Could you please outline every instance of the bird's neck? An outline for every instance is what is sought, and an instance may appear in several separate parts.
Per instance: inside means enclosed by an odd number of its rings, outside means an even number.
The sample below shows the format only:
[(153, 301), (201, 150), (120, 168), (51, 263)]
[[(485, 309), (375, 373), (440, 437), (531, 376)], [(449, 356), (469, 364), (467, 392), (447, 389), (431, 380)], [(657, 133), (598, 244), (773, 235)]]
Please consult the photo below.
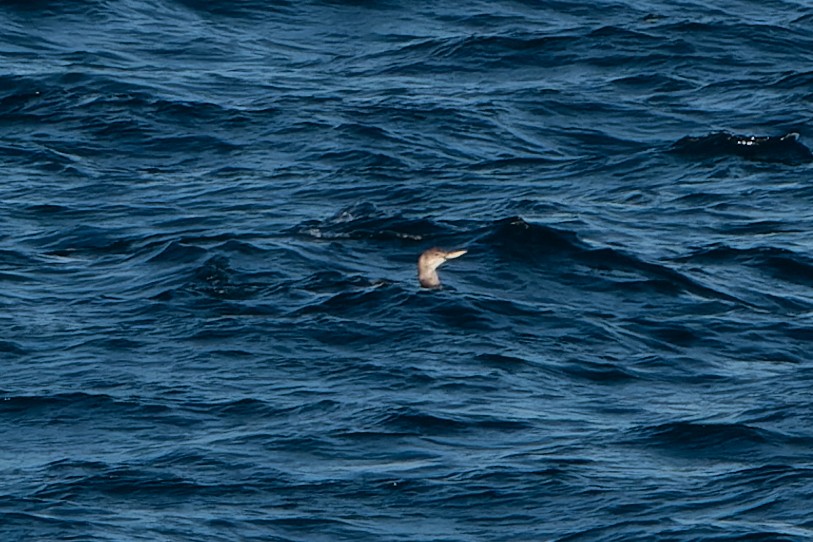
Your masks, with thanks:
[(433, 270), (421, 270), (419, 277), (419, 281), (422, 287), (429, 288), (435, 288), (440, 286), (440, 281), (436, 270), (432, 269)]

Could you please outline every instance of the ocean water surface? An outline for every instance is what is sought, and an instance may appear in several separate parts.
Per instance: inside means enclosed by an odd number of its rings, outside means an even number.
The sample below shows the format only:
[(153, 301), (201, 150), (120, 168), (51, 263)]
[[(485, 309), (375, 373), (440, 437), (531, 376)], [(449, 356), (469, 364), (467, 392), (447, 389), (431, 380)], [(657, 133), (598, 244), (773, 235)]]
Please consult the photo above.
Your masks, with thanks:
[[(785, 0), (666, 1), (386, 1), (18, 0), (0, 4), (0, 487), (0, 539), (14, 541), (798, 541), (813, 539), (813, 135), (813, 5)], [(418, 255), (432, 245), (469, 251), (441, 268), (441, 289), (420, 289), (414, 268)]]

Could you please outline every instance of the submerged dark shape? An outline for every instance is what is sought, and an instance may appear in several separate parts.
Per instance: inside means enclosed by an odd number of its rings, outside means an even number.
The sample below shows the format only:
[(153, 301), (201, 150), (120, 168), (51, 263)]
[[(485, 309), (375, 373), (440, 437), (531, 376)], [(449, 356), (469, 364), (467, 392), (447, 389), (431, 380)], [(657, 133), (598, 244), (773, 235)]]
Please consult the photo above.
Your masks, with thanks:
[(750, 160), (791, 164), (799, 164), (813, 161), (813, 154), (810, 149), (800, 142), (798, 133), (791, 133), (781, 136), (752, 136), (734, 134), (727, 132), (717, 132), (702, 136), (686, 136), (675, 143), (672, 147), (672, 152), (703, 157), (733, 155), (742, 157)]
[(437, 272), (437, 268), (448, 260), (456, 258), (466, 253), (466, 250), (447, 251), (434, 247), (423, 252), (419, 258), (418, 263), (418, 276), (421, 286), (425, 288), (436, 288), (440, 286), (440, 281)]

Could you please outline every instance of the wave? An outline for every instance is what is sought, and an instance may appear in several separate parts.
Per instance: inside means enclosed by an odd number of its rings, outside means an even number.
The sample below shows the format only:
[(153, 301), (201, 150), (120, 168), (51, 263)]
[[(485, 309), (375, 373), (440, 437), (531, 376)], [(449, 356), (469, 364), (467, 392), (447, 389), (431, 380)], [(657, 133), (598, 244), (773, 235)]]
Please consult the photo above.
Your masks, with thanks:
[(556, 257), (558, 264), (565, 258), (575, 265), (586, 265), (593, 273), (591, 281), (583, 283), (592, 288), (605, 286), (614, 289), (675, 295), (681, 292), (687, 292), (704, 297), (740, 303), (745, 301), (706, 285), (662, 263), (652, 263), (614, 248), (607, 247), (595, 248), (582, 241), (575, 232), (529, 223), (518, 216), (497, 221), (482, 239), (494, 249), (515, 261), (535, 264), (539, 258)]
[[(0, 340), (0, 352), (7, 354), (18, 356), (26, 355), (29, 352), (25, 349), (18, 343), (14, 341), (10, 341)], [(0, 278), (4, 277), (0, 273)]]
[(503, 431), (507, 432), (528, 430), (532, 426), (525, 422), (509, 420), (503, 420), (480, 417), (469, 417), (432, 414), (409, 408), (401, 408), (387, 416), (380, 422), (386, 429), (401, 434), (448, 434), (452, 432), (483, 430)]
[(579, 38), (572, 36), (543, 36), (519, 35), (515, 36), (493, 35), (474, 35), (424, 39), (416, 39), (384, 52), (377, 52), (367, 56), (367, 60), (384, 67), (376, 70), (383, 74), (406, 74), (418, 72), (424, 73), (451, 68), (461, 72), (474, 72), (482, 70), (484, 65), (498, 65), (503, 68), (508, 65), (541, 64), (564, 62), (566, 58), (575, 58), (575, 53), (570, 52), (570, 43)]
[(118, 254), (122, 255), (130, 253), (133, 245), (133, 239), (121, 236), (121, 230), (117, 231), (89, 225), (81, 225), (66, 229), (59, 229), (42, 236), (37, 239), (38, 244), (49, 254), (60, 256), (68, 256), (74, 254)]
[(799, 141), (799, 134), (791, 133), (781, 136), (753, 136), (733, 134), (728, 132), (717, 132), (702, 136), (686, 136), (675, 143), (671, 148), (672, 152), (701, 159), (729, 156), (736, 156), (755, 161), (782, 163), (792, 165), (804, 164), (813, 161), (813, 154), (810, 149)]
[(722, 454), (724, 455), (751, 454), (763, 452), (770, 452), (775, 449), (791, 447), (808, 448), (812, 439), (805, 435), (797, 436), (740, 422), (673, 421), (653, 426), (639, 428), (634, 432), (649, 445), (665, 448), (677, 453), (712, 455)]
[(326, 220), (313, 220), (302, 223), (285, 232), (322, 239), (342, 239), (357, 240), (361, 239), (378, 240), (400, 240), (413, 242), (442, 237), (452, 232), (451, 228), (441, 222), (420, 218), (409, 218), (400, 213), (389, 214), (369, 203), (360, 203), (345, 208)]
[[(163, 157), (196, 154), (206, 150), (216, 154), (227, 154), (240, 150), (242, 145), (223, 134), (236, 125), (244, 129), (253, 121), (263, 124), (268, 113), (246, 111), (209, 102), (175, 99), (162, 90), (86, 70), (40, 77), (6, 76), (0, 83), (0, 113), (5, 123), (21, 128), (28, 134), (33, 126), (55, 136), (50, 138), (22, 137), (13, 143), (0, 147), (1, 153), (18, 162), (42, 164), (58, 171), (70, 168), (81, 173), (85, 169), (99, 166), (88, 163), (88, 159), (108, 161), (111, 154), (145, 158), (153, 162)], [(66, 133), (53, 133), (55, 124), (64, 127)]]
[(740, 488), (746, 491), (752, 491), (754, 487), (769, 487), (773, 485), (781, 487), (787, 484), (804, 480), (813, 481), (813, 468), (802, 466), (794, 466), (777, 463), (742, 469), (712, 477), (708, 483), (715, 486), (723, 485), (733, 488)]
[(97, 415), (101, 418), (113, 417), (144, 418), (150, 419), (167, 414), (172, 410), (168, 407), (156, 404), (146, 404), (131, 400), (119, 400), (105, 394), (96, 394), (77, 392), (46, 395), (18, 396), (6, 396), (0, 403), (0, 416), (23, 420), (35, 417), (39, 419), (45, 415), (53, 422), (72, 423), (76, 417), (91, 416)]
[[(426, 39), (417, 37), (396, 48), (364, 57), (388, 68), (385, 73), (408, 73), (418, 71), (424, 73), (451, 67), (458, 72), (481, 71), (484, 66), (496, 69), (557, 67), (576, 62), (605, 66), (609, 64), (618, 66), (635, 62), (636, 67), (659, 65), (691, 52), (683, 42), (651, 33), (646, 30), (610, 25), (592, 29), (575, 27), (548, 35), (526, 32), (478, 33)], [(610, 57), (605, 53), (609, 48), (616, 53)]]
[[(193, 269), (190, 275), (180, 287), (174, 287), (154, 295), (152, 299), (159, 301), (190, 299), (205, 303), (225, 301), (243, 301), (256, 298), (271, 288), (267, 280), (242, 273), (233, 268), (228, 257), (222, 254), (216, 254), (211, 256), (199, 266)], [(222, 310), (232, 311), (236, 314), (244, 314), (248, 311), (258, 311), (265, 314), (267, 309), (226, 304), (221, 306)], [(182, 269), (181, 272), (185, 275), (189, 272)], [(197, 260), (196, 251), (192, 252)]]
[(701, 249), (675, 260), (685, 263), (746, 266), (751, 267), (769, 274), (775, 278), (792, 283), (813, 287), (813, 259), (803, 254), (785, 248), (765, 246), (738, 248), (723, 244), (719, 244)]
[(96, 495), (114, 496), (118, 498), (135, 497), (160, 500), (187, 497), (225, 496), (231, 494), (243, 493), (246, 489), (244, 484), (230, 484), (219, 483), (209, 484), (193, 481), (168, 471), (149, 468), (141, 468), (125, 465), (121, 466), (108, 466), (98, 471), (85, 468), (86, 474), (66, 477), (62, 481), (48, 483), (33, 494), (38, 499), (73, 499), (81, 495), (87, 496)]
[(648, 427), (638, 430), (640, 437), (650, 446), (666, 448), (675, 453), (701, 454), (708, 455), (736, 455), (749, 454), (785, 443), (789, 439), (780, 433), (742, 423), (730, 423), (687, 421), (676, 421)]
[(28, 2), (24, 0), (10, 0), (4, 3), (5, 7), (9, 7), (26, 14), (34, 14), (42, 16), (48, 16), (68, 14), (76, 14), (86, 16), (90, 15), (99, 16), (109, 10), (108, 3), (104, 0), (78, 0), (74, 2), (68, 2), (59, 0), (55, 0), (44, 2)]
[(531, 258), (546, 254), (557, 254), (585, 252), (589, 250), (588, 246), (580, 240), (576, 233), (543, 225), (529, 223), (520, 217), (516, 216), (497, 220), (491, 225), (487, 234), (481, 237), (486, 242), (501, 252), (508, 253), (519, 259)]
[(298, 4), (285, 0), (277, 0), (272, 4), (249, 0), (242, 0), (238, 2), (211, 2), (204, 0), (173, 0), (179, 5), (199, 13), (204, 13), (213, 16), (232, 18), (243, 18), (255, 20), (270, 16), (294, 13), (293, 7)]
[(640, 375), (634, 370), (624, 366), (616, 361), (612, 361), (581, 359), (563, 366), (562, 372), (567, 375), (574, 378), (591, 382), (603, 384), (610, 384), (628, 382), (640, 378)]

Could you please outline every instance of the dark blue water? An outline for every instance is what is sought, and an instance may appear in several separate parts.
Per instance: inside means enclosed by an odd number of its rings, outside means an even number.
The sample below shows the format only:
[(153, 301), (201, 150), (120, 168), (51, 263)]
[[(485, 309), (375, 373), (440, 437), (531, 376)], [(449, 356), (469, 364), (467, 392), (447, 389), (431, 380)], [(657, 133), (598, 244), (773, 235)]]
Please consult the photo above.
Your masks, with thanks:
[[(569, 1), (357, 1), (22, 0), (0, 4), (0, 308), (0, 539), (12, 541), (630, 541), (797, 541), (813, 539), (813, 133), (813, 6), (799, 1)], [(434, 245), (470, 251), (442, 268), (443, 289), (419, 289), (414, 270), (418, 254)]]

